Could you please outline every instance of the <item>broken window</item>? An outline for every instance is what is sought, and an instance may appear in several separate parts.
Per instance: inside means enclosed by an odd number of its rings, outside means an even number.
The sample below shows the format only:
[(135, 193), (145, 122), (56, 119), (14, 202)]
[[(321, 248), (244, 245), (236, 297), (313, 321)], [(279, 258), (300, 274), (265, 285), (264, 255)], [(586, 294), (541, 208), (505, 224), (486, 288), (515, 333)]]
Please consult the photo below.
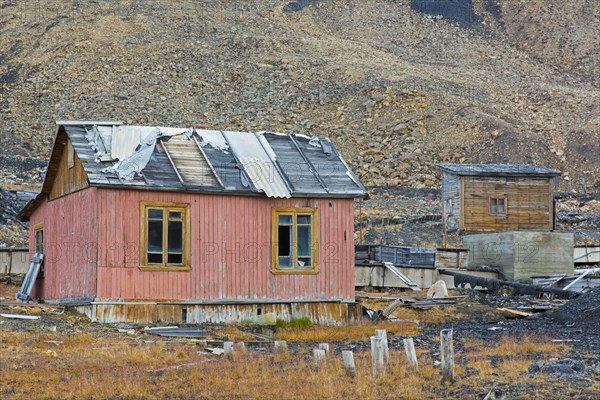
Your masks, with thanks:
[(37, 224), (34, 228), (34, 253), (43, 254), (44, 252), (44, 228), (43, 224)]
[(312, 208), (273, 208), (273, 260), (272, 264), (274, 273), (314, 273), (318, 272), (317, 264), (317, 248), (318, 244), (317, 235), (317, 210)]
[(190, 216), (188, 204), (168, 203), (155, 203), (143, 202), (141, 215), (142, 219), (141, 226), (141, 249), (142, 269), (181, 268), (190, 267), (190, 253), (189, 220)]
[(493, 214), (506, 214), (506, 206), (507, 202), (505, 197), (490, 197), (490, 213)]

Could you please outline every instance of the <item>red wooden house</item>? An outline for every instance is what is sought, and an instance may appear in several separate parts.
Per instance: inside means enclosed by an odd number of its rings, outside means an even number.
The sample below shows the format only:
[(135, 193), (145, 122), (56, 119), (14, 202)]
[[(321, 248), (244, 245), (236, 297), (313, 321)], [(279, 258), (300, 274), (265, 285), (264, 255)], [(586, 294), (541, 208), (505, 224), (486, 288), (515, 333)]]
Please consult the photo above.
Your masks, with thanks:
[(354, 317), (358, 310), (354, 302), (354, 199), (367, 196), (366, 190), (351, 171), (330, 140), (293, 135), (129, 126), (114, 122), (79, 122), (60, 122), (41, 193), (22, 210), (21, 217), (30, 222), (30, 250), (45, 255), (42, 277), (38, 278), (32, 296), (45, 302), (77, 305), (93, 319), (98, 321), (228, 322), (307, 317), (319, 322), (331, 323)]

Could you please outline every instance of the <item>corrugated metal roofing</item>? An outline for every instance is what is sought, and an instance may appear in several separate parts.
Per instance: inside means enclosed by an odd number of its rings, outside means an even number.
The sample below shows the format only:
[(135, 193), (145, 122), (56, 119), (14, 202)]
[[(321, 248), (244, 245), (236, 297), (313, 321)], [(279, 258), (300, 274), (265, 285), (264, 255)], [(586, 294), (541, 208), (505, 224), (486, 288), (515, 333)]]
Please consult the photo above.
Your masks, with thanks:
[(291, 192), (286, 182), (284, 177), (276, 163), (276, 155), (268, 144), (261, 141), (260, 136), (254, 133), (234, 132), (222, 132), (229, 145), (231, 150), (247, 174), (256, 189), (263, 191), (268, 197), (285, 198), (291, 197)]
[(439, 169), (458, 175), (485, 176), (530, 176), (551, 177), (558, 176), (562, 173), (557, 170), (535, 165), (523, 164), (435, 164)]
[[(155, 127), (119, 126), (115, 124), (100, 125), (87, 122), (81, 125), (68, 124), (58, 127), (68, 135), (78, 156), (84, 163), (90, 185), (150, 188), (162, 190), (221, 192), (241, 194), (264, 194), (270, 197), (282, 198), (306, 196), (317, 197), (364, 197), (368, 194), (365, 188), (354, 175), (330, 140), (268, 132), (254, 133)], [(134, 147), (126, 132), (133, 132), (132, 136), (140, 137), (140, 144), (133, 153), (127, 156)], [(118, 157), (112, 157), (111, 145), (122, 144), (128, 149), (114, 149)], [(173, 155), (169, 149), (179, 142), (182, 153)], [(192, 170), (201, 164), (205, 170), (196, 173)], [(198, 160), (189, 159), (193, 153)]]

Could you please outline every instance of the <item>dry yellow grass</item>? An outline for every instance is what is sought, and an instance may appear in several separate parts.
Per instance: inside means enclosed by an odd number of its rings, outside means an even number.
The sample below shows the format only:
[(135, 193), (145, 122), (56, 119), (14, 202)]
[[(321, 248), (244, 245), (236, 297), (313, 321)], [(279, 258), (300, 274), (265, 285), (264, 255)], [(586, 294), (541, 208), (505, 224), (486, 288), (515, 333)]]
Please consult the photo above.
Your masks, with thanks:
[(547, 354), (551, 356), (557, 356), (571, 348), (563, 343), (553, 343), (550, 338), (541, 335), (517, 337), (510, 335), (503, 335), (499, 341), (495, 343), (491, 343), (478, 339), (467, 339), (463, 341), (464, 348), (470, 357), (487, 357), (492, 356), (517, 357), (521, 357), (539, 353)]
[[(81, 398), (100, 399), (110, 398), (129, 399), (327, 399), (423, 399), (458, 396), (461, 386), (484, 391), (495, 383), (528, 382), (540, 382), (544, 377), (531, 377), (525, 373), (530, 362), (523, 354), (537, 354), (542, 357), (561, 356), (569, 349), (564, 345), (555, 345), (544, 338), (532, 337), (516, 340), (508, 336), (496, 343), (486, 343), (473, 340), (464, 341), (464, 351), (457, 351), (457, 356), (467, 356), (467, 367), (456, 365), (457, 383), (453, 386), (441, 386), (439, 368), (434, 367), (430, 352), (417, 347), (420, 369), (419, 373), (408, 370), (402, 349), (392, 349), (386, 375), (372, 378), (370, 354), (366, 351), (355, 353), (357, 376), (354, 380), (344, 374), (339, 354), (332, 354), (324, 367), (317, 371), (309, 355), (311, 346), (304, 346), (285, 355), (251, 350), (231, 357), (209, 355), (194, 344), (165, 342), (145, 343), (128, 338), (110, 339), (99, 339), (84, 334), (67, 336), (56, 333), (19, 333), (2, 331), (0, 335), (0, 399), (77, 399)], [(376, 327), (393, 331), (396, 324), (383, 324), (348, 327), (345, 335), (372, 335)], [(493, 355), (506, 356), (494, 367), (489, 360)], [(467, 373), (466, 367), (475, 372)]]
[(332, 326), (314, 325), (302, 328), (278, 328), (275, 335), (278, 339), (290, 341), (309, 341), (316, 342), (361, 340), (368, 341), (370, 336), (373, 336), (375, 329), (384, 329), (388, 331), (388, 337), (393, 336), (411, 336), (418, 335), (421, 331), (421, 327), (417, 324), (410, 322), (389, 322), (383, 321), (378, 323), (362, 322), (340, 326)]

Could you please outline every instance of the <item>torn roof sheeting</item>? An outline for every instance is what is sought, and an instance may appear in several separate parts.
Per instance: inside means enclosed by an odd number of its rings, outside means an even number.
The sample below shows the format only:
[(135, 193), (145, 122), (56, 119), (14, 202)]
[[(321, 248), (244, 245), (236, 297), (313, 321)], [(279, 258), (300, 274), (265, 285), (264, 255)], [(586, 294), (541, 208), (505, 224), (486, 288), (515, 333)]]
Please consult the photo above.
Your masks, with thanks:
[[(339, 197), (354, 198), (367, 196), (367, 191), (348, 167), (329, 139), (266, 132), (254, 133), (174, 128), (115, 125), (99, 125), (87, 120), (79, 125), (73, 122), (59, 126), (59, 132), (64, 132), (71, 141), (92, 186), (115, 186), (161, 190), (194, 191), (239, 194), (262, 194), (277, 198), (302, 197)], [(195, 172), (201, 166), (206, 170)], [(189, 160), (192, 156), (200, 159)]]
[(287, 198), (291, 197), (291, 191), (276, 163), (276, 156), (271, 147), (264, 140), (261, 140), (261, 134), (238, 132), (222, 132), (229, 145), (238, 160), (256, 189), (261, 190), (269, 197), (274, 197)]

